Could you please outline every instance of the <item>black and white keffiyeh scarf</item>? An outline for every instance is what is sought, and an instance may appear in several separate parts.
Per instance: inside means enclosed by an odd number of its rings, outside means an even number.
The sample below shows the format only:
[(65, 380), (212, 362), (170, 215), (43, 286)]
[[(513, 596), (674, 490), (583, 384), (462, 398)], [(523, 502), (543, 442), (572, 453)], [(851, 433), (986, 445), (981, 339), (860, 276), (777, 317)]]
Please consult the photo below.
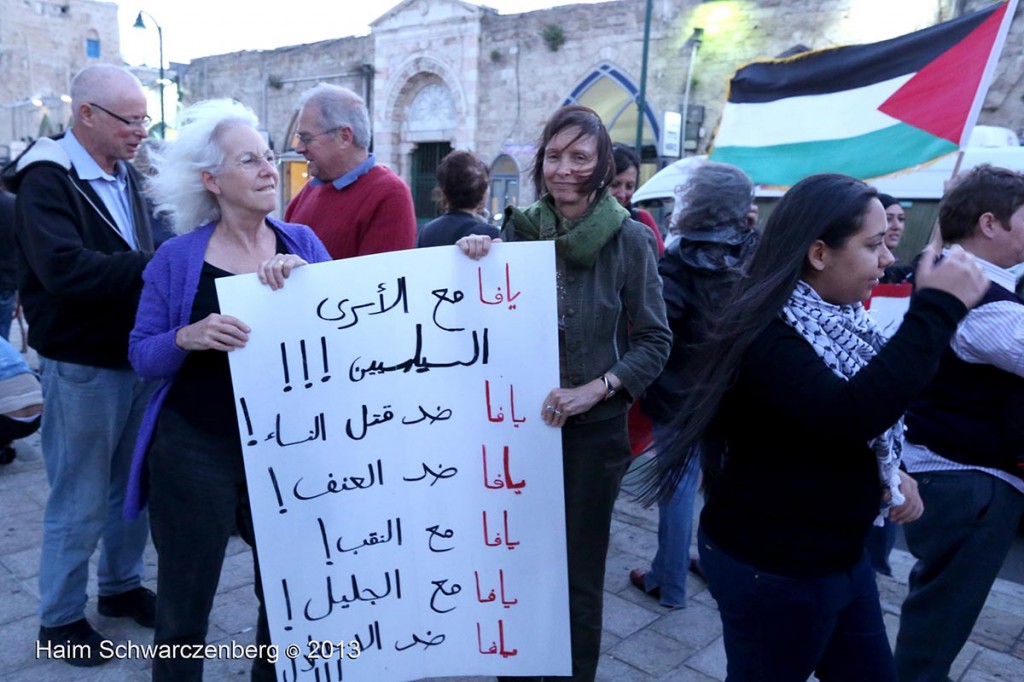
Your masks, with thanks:
[[(846, 381), (853, 376), (877, 354), (886, 339), (860, 303), (840, 306), (825, 302), (811, 286), (800, 280), (780, 314), (781, 318), (808, 342), (833, 373)], [(896, 423), (883, 433), (869, 441), (868, 445), (876, 455), (880, 481), (883, 491), (880, 517), (876, 524), (887, 514), (889, 507), (904, 503), (904, 496), (900, 493), (898, 469), (903, 443), (904, 426), (902, 416)]]

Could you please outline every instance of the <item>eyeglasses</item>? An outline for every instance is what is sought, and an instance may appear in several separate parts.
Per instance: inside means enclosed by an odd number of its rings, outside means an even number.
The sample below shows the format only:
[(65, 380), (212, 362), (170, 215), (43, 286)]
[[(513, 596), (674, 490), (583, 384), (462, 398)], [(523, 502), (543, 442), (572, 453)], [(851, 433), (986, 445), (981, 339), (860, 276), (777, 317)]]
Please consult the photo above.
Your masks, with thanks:
[(316, 134), (304, 133), (296, 133), (293, 140), (300, 143), (304, 146), (308, 146), (315, 138), (335, 132), (344, 126), (338, 126)]
[(272, 168), (276, 162), (276, 157), (273, 151), (268, 150), (262, 154), (246, 153), (235, 162), (235, 165), (242, 168), (247, 171), (254, 171), (260, 167), (261, 162), (266, 161)]
[(136, 127), (147, 128), (152, 120), (148, 115), (140, 118), (130, 119), (125, 118), (95, 103), (89, 102), (89, 106), (94, 107), (104, 112), (115, 119), (130, 127)]

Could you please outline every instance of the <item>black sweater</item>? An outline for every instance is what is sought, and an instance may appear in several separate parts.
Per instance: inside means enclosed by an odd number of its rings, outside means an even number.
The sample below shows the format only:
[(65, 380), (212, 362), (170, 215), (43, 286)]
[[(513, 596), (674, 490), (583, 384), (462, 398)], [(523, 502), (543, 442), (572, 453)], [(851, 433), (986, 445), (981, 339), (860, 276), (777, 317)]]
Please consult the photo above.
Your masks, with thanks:
[(496, 239), (499, 235), (499, 230), (495, 227), (464, 211), (458, 210), (449, 210), (444, 214), (424, 225), (418, 236), (417, 247), (427, 247), (453, 245), (464, 236), (473, 235), (486, 235)]
[[(965, 361), (959, 358), (951, 347), (947, 347), (936, 376), (920, 397), (909, 406), (906, 418), (907, 440), (927, 447), (944, 458), (963, 464), (998, 469), (1014, 475), (1022, 475), (1024, 459), (1024, 378), (992, 365)], [(1019, 314), (1024, 315), (1024, 299), (992, 282), (983, 300), (974, 308), (975, 312), (992, 303), (1012, 303), (1021, 307)]]
[(711, 540), (733, 557), (767, 572), (793, 576), (818, 576), (852, 567), (861, 558), (865, 537), (879, 509), (881, 490), (876, 458), (866, 443), (890, 427), (934, 375), (941, 356), (966, 308), (953, 296), (933, 289), (916, 293), (901, 327), (877, 356), (847, 382), (833, 373), (799, 334), (780, 319), (773, 320), (743, 357), (736, 385), (727, 393), (717, 422), (728, 448), (724, 470), (711, 489), (700, 522)]

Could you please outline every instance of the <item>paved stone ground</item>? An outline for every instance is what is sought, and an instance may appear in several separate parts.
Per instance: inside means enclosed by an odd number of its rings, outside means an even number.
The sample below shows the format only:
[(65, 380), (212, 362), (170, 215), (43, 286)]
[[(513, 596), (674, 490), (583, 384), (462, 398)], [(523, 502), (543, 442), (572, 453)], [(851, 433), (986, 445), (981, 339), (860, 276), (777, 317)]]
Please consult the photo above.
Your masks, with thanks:
[[(716, 605), (701, 580), (690, 575), (688, 608), (674, 611), (663, 607), (628, 584), (629, 569), (646, 566), (656, 549), (657, 511), (642, 508), (624, 496), (618, 502), (614, 516), (606, 582), (603, 653), (597, 679), (607, 682), (706, 682), (725, 678), (725, 660)], [(76, 669), (56, 661), (36, 660), (35, 652), (38, 561), (43, 509), (48, 490), (37, 436), (17, 442), (18, 459), (0, 470), (0, 680), (15, 682), (70, 680), (132, 682), (150, 679), (147, 661), (116, 661), (94, 669)], [(1024, 680), (1024, 586), (998, 580), (970, 640), (957, 661), (951, 677), (959, 682), (993, 682), (997, 680)], [(250, 553), (238, 538), (231, 539), (211, 620), (209, 641), (251, 643), (256, 614)], [(893, 556), (895, 578), (878, 578), (889, 636), (894, 639), (912, 557), (898, 549)], [(122, 619), (110, 619), (97, 615), (95, 597), (91, 598), (86, 615), (102, 634), (113, 640), (149, 643), (152, 633)], [(248, 680), (248, 664), (238, 661), (216, 660), (206, 663), (206, 681)], [(147, 574), (155, 575), (155, 553), (151, 546), (146, 553)], [(494, 678), (459, 678), (480, 681)], [(95, 595), (95, 580), (89, 593)]]

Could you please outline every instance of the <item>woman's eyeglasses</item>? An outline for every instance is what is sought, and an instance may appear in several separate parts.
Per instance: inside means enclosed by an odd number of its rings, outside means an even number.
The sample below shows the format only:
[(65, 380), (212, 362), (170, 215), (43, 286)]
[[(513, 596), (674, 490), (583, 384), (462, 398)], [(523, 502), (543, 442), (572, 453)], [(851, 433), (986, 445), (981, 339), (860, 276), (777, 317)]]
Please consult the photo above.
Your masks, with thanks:
[(235, 162), (236, 165), (246, 170), (255, 170), (260, 167), (261, 161), (266, 161), (272, 168), (276, 162), (276, 156), (273, 151), (268, 150), (262, 154), (246, 153)]

